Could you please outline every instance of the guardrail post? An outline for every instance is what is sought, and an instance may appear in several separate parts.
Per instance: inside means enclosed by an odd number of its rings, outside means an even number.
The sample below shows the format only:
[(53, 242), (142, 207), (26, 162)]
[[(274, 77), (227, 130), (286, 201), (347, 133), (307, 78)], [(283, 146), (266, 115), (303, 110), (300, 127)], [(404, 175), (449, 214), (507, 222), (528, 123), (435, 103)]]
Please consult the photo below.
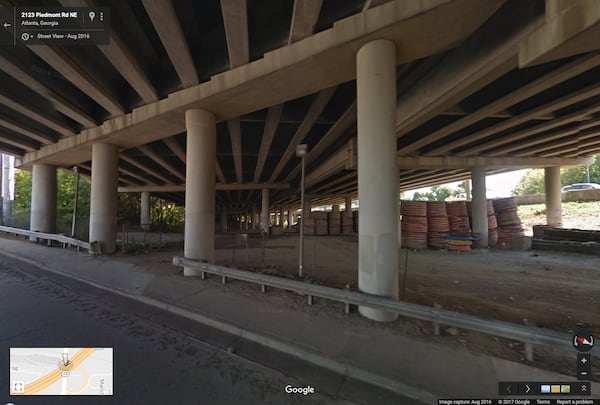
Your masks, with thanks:
[[(440, 325), (438, 322), (434, 322), (434, 334), (435, 336), (439, 336), (440, 334)], [(436, 303), (434, 303), (434, 307), (437, 309), (441, 309), (442, 307), (440, 304)]]
[[(534, 359), (534, 355), (533, 346), (532, 344), (528, 342), (524, 342), (524, 347), (525, 357), (527, 361), (532, 362)], [(535, 326), (535, 323), (525, 318), (523, 321), (524, 324), (527, 325)]]
[(206, 274), (203, 270), (201, 273), (201, 280), (205, 280), (206, 278)]
[(262, 284), (261, 285), (261, 291), (262, 293), (266, 293), (266, 285)]
[(349, 314), (350, 312), (350, 304), (346, 302), (345, 305), (345, 314)]
[(309, 306), (313, 304), (313, 296), (311, 295), (306, 296), (308, 297), (308, 304)]
[(227, 281), (227, 277), (226, 276), (222, 276), (222, 284), (226, 284)]

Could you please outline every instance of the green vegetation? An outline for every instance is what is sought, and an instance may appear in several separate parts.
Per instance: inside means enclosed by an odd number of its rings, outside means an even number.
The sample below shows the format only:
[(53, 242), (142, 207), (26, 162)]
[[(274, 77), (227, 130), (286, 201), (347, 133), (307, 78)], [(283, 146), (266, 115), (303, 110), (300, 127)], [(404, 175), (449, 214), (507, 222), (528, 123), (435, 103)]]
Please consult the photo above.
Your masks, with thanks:
[[(543, 193), (544, 191), (544, 169), (532, 169), (525, 174), (512, 192), (513, 195), (523, 195)], [(586, 166), (582, 166), (578, 167), (561, 169), (561, 182), (563, 186), (578, 183), (588, 182), (587, 170)], [(593, 164), (589, 165), (589, 181), (592, 182), (600, 183), (600, 155), (597, 155)]]
[[(590, 201), (586, 202), (563, 202), (562, 207), (562, 211), (563, 217), (569, 217), (600, 218), (600, 201)], [(538, 217), (545, 220), (545, 204), (540, 204), (518, 205), (518, 214), (521, 219), (524, 220), (532, 219)]]
[[(58, 170), (57, 177), (57, 232), (69, 235), (71, 231), (72, 217), (77, 177), (75, 173), (65, 170)], [(16, 170), (15, 175), (15, 198), (11, 226), (28, 229), (31, 205), (31, 194), (32, 176), (30, 171)], [(151, 206), (150, 211), (152, 226), (163, 231), (182, 231), (184, 219), (184, 208), (173, 203), (159, 198), (151, 198)], [(80, 176), (79, 195), (77, 207), (77, 226), (76, 237), (83, 240), (87, 240), (89, 231), (89, 219), (91, 182), (88, 177)], [(140, 193), (118, 193), (118, 223), (139, 224), (140, 214)]]
[(433, 186), (430, 191), (425, 193), (415, 192), (413, 196), (413, 200), (422, 201), (444, 201), (450, 197), (456, 197), (461, 194), (465, 194), (465, 188), (464, 183), (460, 183), (457, 187), (453, 189), (449, 187), (445, 186)]

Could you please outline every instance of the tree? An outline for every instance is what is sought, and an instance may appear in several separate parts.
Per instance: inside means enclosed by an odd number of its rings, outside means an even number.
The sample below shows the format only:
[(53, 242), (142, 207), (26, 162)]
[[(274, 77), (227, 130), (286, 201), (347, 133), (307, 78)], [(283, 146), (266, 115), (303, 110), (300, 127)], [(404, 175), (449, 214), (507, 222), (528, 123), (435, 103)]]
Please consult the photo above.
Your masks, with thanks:
[(444, 201), (450, 196), (455, 194), (455, 191), (445, 186), (433, 186), (429, 192), (423, 193), (415, 192), (413, 196), (413, 200), (426, 201)]
[[(577, 167), (561, 169), (561, 182), (563, 186), (572, 184), (577, 183), (581, 183), (588, 182), (587, 175), (587, 170), (586, 166), (579, 166)], [(590, 176), (590, 182), (600, 183), (600, 155), (597, 155), (594, 162), (589, 166)]]
[(519, 182), (512, 191), (512, 194), (516, 196), (520, 195), (537, 194), (544, 192), (544, 169), (531, 169), (521, 178)]

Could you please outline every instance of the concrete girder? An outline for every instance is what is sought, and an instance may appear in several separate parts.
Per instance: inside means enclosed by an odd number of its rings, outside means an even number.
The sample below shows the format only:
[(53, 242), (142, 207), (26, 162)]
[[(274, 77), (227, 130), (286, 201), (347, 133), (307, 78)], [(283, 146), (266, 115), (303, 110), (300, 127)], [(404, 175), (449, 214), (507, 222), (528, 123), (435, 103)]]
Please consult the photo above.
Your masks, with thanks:
[(295, 150), (297, 145), (301, 144), (305, 137), (313, 126), (318, 118), (327, 105), (334, 93), (337, 87), (333, 87), (320, 91), (309, 109), (304, 119), (298, 128), (276, 167), (273, 172), (268, 182), (275, 182), (281, 172), (295, 154)]
[(8, 121), (4, 119), (0, 118), (0, 126), (2, 126), (30, 138), (35, 140), (45, 145), (51, 144), (52, 142), (51, 140), (45, 137), (38, 135), (37, 133), (25, 128), (18, 124)]
[(318, 20), (323, 0), (295, 0), (289, 34), (288, 44), (294, 43), (307, 37), (313, 34), (316, 24)]
[(3, 71), (17, 80), (24, 85), (50, 101), (56, 110), (76, 121), (85, 127), (90, 127), (98, 124), (95, 120), (81, 109), (59, 95), (52, 90), (43, 83), (37, 80), (28, 73), (4, 57), (0, 55), (0, 65)]
[(179, 144), (174, 137), (170, 137), (172, 138), (167, 138), (163, 140), (163, 141), (172, 152), (184, 163), (186, 163), (186, 153), (184, 149)]
[[(150, 103), (158, 100), (158, 96), (154, 87), (136, 60), (131, 54), (121, 39), (113, 29), (109, 30), (109, 44), (98, 46), (98, 49), (104, 54), (107, 59), (117, 70), (140, 96), (145, 103)], [(58, 0), (63, 7), (93, 7), (97, 6), (94, 1), (88, 0)]]
[(181, 81), (184, 88), (196, 85), (200, 82), (195, 65), (171, 1), (157, 0), (142, 0), (143, 5), (155, 29), (158, 34), (165, 49)]
[(487, 156), (469, 157), (450, 156), (444, 157), (420, 156), (413, 157), (399, 156), (397, 159), (398, 167), (402, 169), (418, 168), (419, 169), (463, 169), (479, 167), (487, 167), (488, 169), (503, 168), (510, 168), (515, 170), (523, 168), (562, 166), (566, 167), (584, 165), (593, 163), (593, 159), (589, 157), (571, 158), (548, 158), (526, 157), (491, 157)]
[(149, 145), (138, 146), (139, 150), (161, 166), (165, 169), (171, 174), (178, 178), (184, 182), (185, 182), (185, 175), (181, 173), (172, 165), (165, 159), (157, 153), (152, 150)]
[[(265, 189), (282, 190), (289, 189), (290, 185), (286, 183), (244, 183), (240, 184), (236, 183), (216, 183), (216, 190), (260, 190)], [(147, 191), (156, 193), (165, 192), (184, 192), (186, 188), (185, 184), (177, 185), (170, 184), (172, 185), (150, 185), (126, 187), (120, 187), (118, 192), (142, 192)]]
[[(407, 3), (401, 0), (396, 0), (339, 21), (332, 28), (293, 44), (267, 53), (262, 59), (213, 76), (210, 81), (191, 88), (178, 91), (159, 101), (135, 109), (130, 113), (107, 121), (101, 126), (85, 130), (71, 139), (26, 155), (22, 161), (25, 166), (37, 162), (70, 165), (89, 160), (89, 144), (100, 141), (119, 144), (124, 149), (133, 147), (184, 132), (185, 128), (181, 112), (188, 108), (206, 108), (214, 112), (218, 120), (225, 120), (303, 96), (355, 79), (354, 55), (357, 48), (375, 37), (392, 40), (403, 49), (396, 63), (402, 64), (447, 50), (466, 38), (502, 4), (502, 0), (482, 1), (476, 0), (424, 0)], [(145, 0), (147, 8), (154, 9), (153, 4), (171, 3)], [(457, 18), (462, 22), (456, 26)], [(156, 19), (163, 20), (159, 14)]]
[(57, 122), (8, 97), (4, 95), (0, 94), (0, 104), (4, 105), (16, 111), (33, 120), (38, 122), (43, 125), (53, 130), (66, 137), (71, 136), (75, 134), (72, 130), (65, 125)]
[(160, 180), (167, 184), (173, 184), (173, 181), (168, 179), (157, 172), (153, 169), (144, 164), (140, 163), (135, 159), (125, 155), (122, 152), (119, 156), (119, 160), (120, 159), (140, 169), (144, 172)]
[(235, 171), (236, 175), (236, 179), (238, 183), (243, 183), (243, 176), (242, 153), (241, 127), (239, 118), (235, 118), (227, 121), (232, 147), (232, 151)]
[(269, 108), (265, 124), (261, 143), (254, 174), (254, 182), (258, 183), (262, 175), (263, 169), (276, 131), (283, 111), (283, 104), (280, 104)]
[(249, 62), (249, 40), (247, 10), (247, 0), (222, 0), (220, 1), (224, 24), (230, 64), (230, 68), (234, 68), (243, 65)]
[[(593, 54), (591, 55), (583, 55), (572, 62), (568, 64), (550, 72), (510, 93), (501, 97), (458, 120), (420, 139), (418, 144), (408, 146), (399, 150), (405, 153), (418, 149), (419, 147), (435, 141), (465, 128), (487, 117), (490, 117), (507, 108), (535, 95), (544, 90), (559, 84), (588, 70), (600, 66), (600, 55)], [(441, 155), (449, 152), (461, 143), (457, 142), (450, 142), (429, 151), (428, 154), (435, 155)], [(552, 111), (545, 110), (529, 119), (549, 118), (553, 120)], [(505, 117), (513, 119), (514, 115), (510, 114)]]
[(546, 0), (546, 22), (519, 45), (519, 66), (524, 67), (544, 63), (578, 54), (600, 49), (600, 43), (598, 39), (600, 35), (600, 3), (595, 0), (572, 0), (568, 2), (561, 0)]
[(30, 45), (28, 48), (71, 82), (83, 92), (94, 95), (94, 100), (113, 116), (120, 116), (125, 113), (125, 109), (120, 103), (106, 88), (102, 86), (101, 81), (90, 77), (86, 71), (72, 62), (64, 53), (57, 48), (40, 45)]
[[(481, 28), (454, 50), (434, 69), (428, 73), (418, 82), (399, 100), (397, 108), (397, 132), (400, 137), (427, 121), (508, 72), (517, 67), (517, 44), (543, 22), (543, 11), (538, 2), (528, 2), (512, 1), (507, 3), (484, 24)], [(414, 150), (423, 145), (419, 142), (414, 145)], [(510, 33), (506, 32), (510, 26)], [(429, 97), (422, 97), (425, 93)]]

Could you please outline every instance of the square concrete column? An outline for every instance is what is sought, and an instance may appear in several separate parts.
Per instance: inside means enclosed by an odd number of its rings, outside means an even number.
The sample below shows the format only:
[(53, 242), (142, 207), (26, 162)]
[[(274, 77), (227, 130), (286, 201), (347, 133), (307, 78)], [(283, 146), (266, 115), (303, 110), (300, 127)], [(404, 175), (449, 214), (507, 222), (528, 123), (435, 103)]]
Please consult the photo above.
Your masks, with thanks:
[(90, 221), (89, 238), (90, 242), (98, 242), (102, 253), (107, 254), (114, 253), (116, 249), (116, 240), (118, 197), (118, 147), (110, 144), (96, 143), (92, 145), (91, 201), (90, 202)]
[(472, 216), (472, 234), (480, 240), (474, 241), (474, 246), (478, 248), (488, 248), (488, 224), (487, 207), (486, 184), (486, 171), (484, 167), (471, 168), (472, 190), (472, 202), (471, 206)]
[[(30, 226), (30, 230), (47, 233), (54, 233), (56, 229), (57, 184), (56, 171), (56, 166), (41, 164), (33, 164), (32, 181), (31, 207)], [(35, 238), (30, 239), (35, 240)]]
[[(216, 169), (216, 125), (215, 116), (210, 112), (198, 109), (191, 109), (186, 111), (185, 116), (187, 135), (186, 156), (187, 154), (186, 172), (185, 213), (184, 254), (186, 258), (212, 263), (215, 259), (215, 233)], [(184, 266), (184, 276), (191, 276), (201, 275), (201, 271)]]
[(144, 191), (141, 192), (140, 227), (145, 231), (150, 231), (150, 192)]
[(270, 208), (269, 195), (270, 197), (269, 189), (265, 188), (262, 191), (262, 200), (261, 223), (261, 230), (268, 233), (270, 224)]
[[(387, 40), (374, 40), (361, 47), (357, 54), (357, 119), (358, 141), (358, 187), (360, 210), (359, 233), (359, 263), (358, 286), (360, 291), (369, 294), (398, 299), (398, 206), (399, 184), (396, 156), (396, 49), (394, 43)], [(359, 307), (359, 311), (363, 316), (378, 321), (394, 321), (398, 314), (364, 307)]]
[(560, 167), (546, 167), (544, 172), (545, 196), (546, 211), (547, 225), (559, 227), (562, 226), (562, 201), (561, 188)]

